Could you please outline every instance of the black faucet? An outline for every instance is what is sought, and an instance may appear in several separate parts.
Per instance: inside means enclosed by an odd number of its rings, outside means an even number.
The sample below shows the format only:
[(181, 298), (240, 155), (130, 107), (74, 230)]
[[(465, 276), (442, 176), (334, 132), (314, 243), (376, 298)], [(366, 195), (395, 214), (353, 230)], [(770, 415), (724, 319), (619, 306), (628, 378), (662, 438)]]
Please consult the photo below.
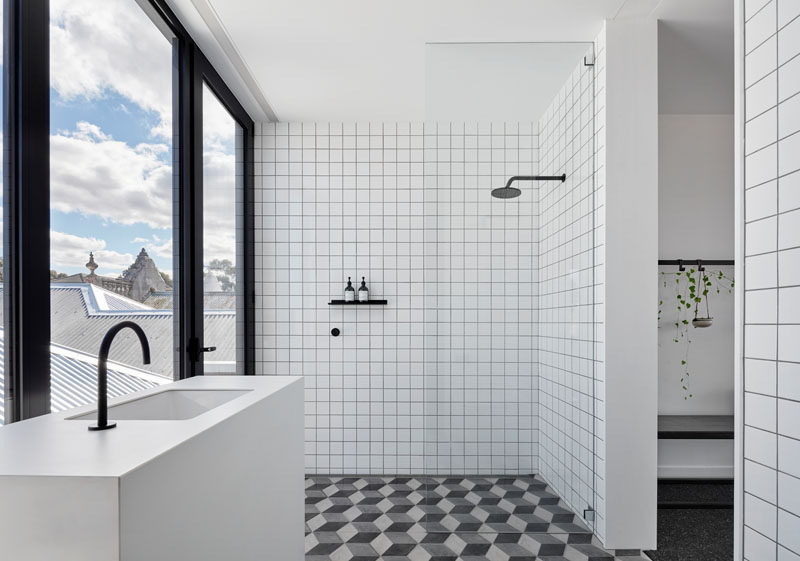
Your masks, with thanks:
[(99, 431), (109, 429), (116, 427), (116, 422), (108, 423), (107, 388), (107, 364), (108, 356), (113, 339), (122, 329), (130, 328), (137, 334), (142, 348), (144, 364), (150, 364), (150, 351), (148, 342), (145, 334), (141, 327), (132, 321), (124, 321), (115, 325), (107, 331), (102, 341), (98, 358), (98, 400), (97, 421), (96, 425), (89, 426), (89, 431)]

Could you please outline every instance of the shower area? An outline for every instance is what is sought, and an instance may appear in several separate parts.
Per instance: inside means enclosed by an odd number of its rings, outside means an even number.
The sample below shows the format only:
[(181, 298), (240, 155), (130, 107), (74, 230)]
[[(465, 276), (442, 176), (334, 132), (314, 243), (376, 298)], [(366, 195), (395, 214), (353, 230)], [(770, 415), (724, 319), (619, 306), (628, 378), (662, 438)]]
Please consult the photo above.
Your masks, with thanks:
[[(597, 57), (593, 43), (507, 43), (499, 44), (427, 44), (426, 122), (263, 123), (257, 131), (256, 201), (257, 356), (259, 375), (299, 375), (305, 378), (306, 559), (449, 559), (485, 556), (494, 548), (510, 558), (568, 555), (571, 547), (590, 555), (603, 531), (602, 430), (601, 373), (602, 318), (596, 307), (602, 275), (602, 236), (597, 234), (602, 199), (596, 166)], [(372, 302), (361, 304), (341, 303), (348, 277), (366, 280)]]

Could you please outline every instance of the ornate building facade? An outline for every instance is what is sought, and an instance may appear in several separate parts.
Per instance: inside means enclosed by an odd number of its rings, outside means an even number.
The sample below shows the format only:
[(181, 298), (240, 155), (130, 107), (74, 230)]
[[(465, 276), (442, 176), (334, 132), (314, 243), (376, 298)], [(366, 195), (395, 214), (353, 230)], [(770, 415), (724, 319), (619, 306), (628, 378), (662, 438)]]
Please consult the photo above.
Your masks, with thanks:
[(93, 284), (120, 295), (142, 302), (147, 299), (150, 294), (156, 292), (168, 292), (172, 290), (166, 283), (153, 260), (149, 256), (143, 247), (134, 263), (117, 278), (97, 275), (96, 271), (99, 267), (91, 251), (89, 260), (85, 265), (91, 273), (87, 274), (79, 273), (56, 279), (51, 282), (57, 283), (86, 283)]

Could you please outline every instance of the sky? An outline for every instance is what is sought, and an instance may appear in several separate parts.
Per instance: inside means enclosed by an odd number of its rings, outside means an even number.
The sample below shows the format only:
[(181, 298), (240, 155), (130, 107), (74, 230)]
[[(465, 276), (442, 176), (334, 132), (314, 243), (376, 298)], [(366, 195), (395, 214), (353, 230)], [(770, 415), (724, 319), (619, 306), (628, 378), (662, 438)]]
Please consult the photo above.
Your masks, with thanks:
[[(94, 252), (99, 274), (116, 277), (133, 262), (143, 246), (162, 271), (172, 274), (172, 44), (155, 26), (133, 0), (51, 0), (51, 94), (51, 269), (66, 273), (89, 272), (85, 267), (90, 250)], [(235, 259), (234, 156), (235, 123), (209, 89), (204, 96), (204, 191), (208, 203), (204, 212), (206, 236), (204, 263), (214, 259)]]

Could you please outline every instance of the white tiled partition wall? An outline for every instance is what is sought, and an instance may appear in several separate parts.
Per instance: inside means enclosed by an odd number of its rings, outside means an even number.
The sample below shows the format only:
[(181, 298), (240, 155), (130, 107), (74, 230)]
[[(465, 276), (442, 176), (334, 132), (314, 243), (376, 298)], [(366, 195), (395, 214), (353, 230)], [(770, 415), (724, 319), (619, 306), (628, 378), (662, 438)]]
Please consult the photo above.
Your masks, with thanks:
[[(285, 124), (263, 124), (257, 129), (256, 198), (257, 367), (260, 374), (292, 374), (306, 376), (306, 467), (309, 473), (529, 473), (537, 467), (535, 332), (535, 190), (528, 188), (524, 196), (512, 202), (493, 201), (488, 192), (513, 174), (536, 171), (537, 138), (532, 124), (442, 125), (434, 123)], [(349, 308), (328, 305), (329, 299), (340, 298), (348, 275), (356, 282), (365, 276), (373, 298), (386, 298), (389, 305)], [(334, 326), (342, 331), (338, 338), (330, 334)]]
[[(594, 67), (581, 62), (574, 70), (539, 122), (540, 138), (540, 172), (546, 175), (566, 174), (566, 182), (542, 182), (540, 190), (539, 273), (539, 344), (540, 472), (559, 494), (580, 515), (586, 508), (595, 508), (595, 372), (596, 368), (595, 287), (599, 280), (594, 266), (597, 250), (595, 244), (596, 215), (595, 168), (595, 70), (601, 64), (596, 61)], [(587, 54), (587, 61), (594, 60), (592, 48)], [(597, 298), (602, 299), (602, 292), (597, 290)]]
[(743, 369), (744, 403), (743, 456), (743, 557), (750, 561), (800, 561), (800, 351), (800, 167), (800, 3), (790, 0), (749, 0), (744, 3), (744, 119), (745, 123), (744, 196), (744, 364)]

